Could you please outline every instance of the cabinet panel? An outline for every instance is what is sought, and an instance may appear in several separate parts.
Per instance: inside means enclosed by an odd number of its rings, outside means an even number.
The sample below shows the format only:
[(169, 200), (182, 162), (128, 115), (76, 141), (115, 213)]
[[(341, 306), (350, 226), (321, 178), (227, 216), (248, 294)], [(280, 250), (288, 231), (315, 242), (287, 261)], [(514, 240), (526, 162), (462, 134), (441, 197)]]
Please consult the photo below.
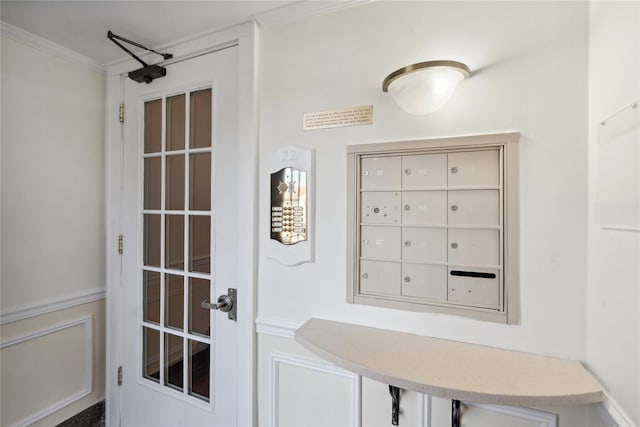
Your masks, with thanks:
[(418, 297), (445, 301), (447, 298), (447, 266), (403, 263), (402, 268), (402, 296)]
[(379, 258), (383, 259), (396, 260), (400, 259), (401, 253), (401, 229), (398, 227), (385, 227), (363, 226), (361, 234), (361, 256), (367, 258)]
[(448, 259), (450, 264), (461, 265), (499, 265), (499, 230), (454, 229), (449, 229), (448, 234), (448, 240), (449, 244), (448, 251)]
[(447, 187), (447, 154), (430, 154), (428, 155), (415, 155), (402, 157), (402, 188), (406, 190), (415, 189), (422, 189), (432, 187)]
[(380, 157), (378, 158), (362, 158), (361, 187), (364, 190), (398, 190), (401, 186), (401, 157)]
[(409, 261), (431, 263), (443, 263), (447, 261), (447, 229), (443, 228), (429, 228), (403, 227), (402, 232), (402, 260)]
[(363, 223), (394, 224), (400, 224), (401, 214), (401, 198), (399, 192), (362, 192), (362, 210), (361, 217)]
[[(478, 305), (495, 307), (499, 307), (500, 303), (499, 281), (500, 275), (499, 270), (485, 269), (472, 269), (450, 267), (448, 279), (448, 300), (451, 302), (473, 305)], [(478, 277), (455, 275), (458, 274), (469, 274), (480, 273), (479, 275), (485, 274), (485, 277)]]
[(447, 222), (447, 191), (410, 191), (402, 193), (402, 223), (405, 225), (445, 225)]
[(448, 187), (481, 186), (498, 186), (500, 182), (499, 179), (499, 154), (498, 150), (489, 150), (485, 151), (476, 151), (452, 153), (448, 153)]
[(472, 190), (470, 191), (448, 191), (448, 203), (449, 207), (448, 214), (448, 219), (449, 225), (466, 225), (495, 226), (499, 225), (499, 190)]
[(393, 295), (400, 296), (400, 286), (401, 264), (396, 262), (364, 261), (361, 261), (360, 276), (360, 293), (365, 294)]

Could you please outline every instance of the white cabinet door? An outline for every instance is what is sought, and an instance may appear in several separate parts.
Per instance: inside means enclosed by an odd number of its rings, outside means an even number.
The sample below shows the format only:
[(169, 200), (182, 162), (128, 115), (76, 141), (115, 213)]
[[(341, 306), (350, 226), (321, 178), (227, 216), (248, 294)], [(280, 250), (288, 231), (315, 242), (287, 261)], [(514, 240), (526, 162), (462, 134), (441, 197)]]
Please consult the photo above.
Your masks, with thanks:
[(409, 191), (402, 193), (402, 221), (403, 225), (447, 225), (447, 191)]
[(472, 190), (462, 191), (448, 191), (448, 221), (449, 225), (460, 226), (498, 226), (500, 222), (499, 211), (500, 207), (498, 190)]
[(403, 227), (402, 232), (402, 259), (406, 262), (437, 263), (447, 263), (447, 228)]
[(467, 229), (449, 229), (448, 236), (449, 245), (448, 252), (448, 256), (449, 264), (456, 265), (483, 266), (490, 266), (499, 265), (499, 230)]
[(448, 283), (448, 301), (453, 302), (476, 306), (500, 307), (499, 275), (499, 271), (491, 269), (478, 269), (458, 268), (452, 267), (449, 270)]
[(365, 294), (391, 295), (400, 296), (400, 286), (401, 264), (396, 262), (364, 261), (361, 261), (360, 276), (360, 293)]
[(428, 154), (426, 155), (415, 155), (402, 157), (402, 186), (403, 190), (438, 188), (442, 188), (447, 186), (447, 154)]
[(444, 301), (447, 299), (447, 267), (438, 265), (403, 263), (402, 270), (402, 295), (406, 296), (423, 298)]
[(390, 260), (399, 260), (401, 255), (401, 231), (400, 227), (385, 227), (363, 226), (361, 233), (361, 256), (365, 258), (376, 258)]
[(475, 151), (452, 153), (448, 153), (448, 187), (496, 187), (500, 184), (499, 173), (499, 150), (488, 150), (486, 151)]
[(362, 158), (361, 185), (362, 190), (396, 190), (400, 189), (401, 183), (401, 157), (378, 157), (376, 158)]
[(372, 224), (400, 224), (401, 220), (401, 209), (400, 211), (401, 198), (399, 192), (362, 192), (362, 208), (361, 217), (363, 223)]

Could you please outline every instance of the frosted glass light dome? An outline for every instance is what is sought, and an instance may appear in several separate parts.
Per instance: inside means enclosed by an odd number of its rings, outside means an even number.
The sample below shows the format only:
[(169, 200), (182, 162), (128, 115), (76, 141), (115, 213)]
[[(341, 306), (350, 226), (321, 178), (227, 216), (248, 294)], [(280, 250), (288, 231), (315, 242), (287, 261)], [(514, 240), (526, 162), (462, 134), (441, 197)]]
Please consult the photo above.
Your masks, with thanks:
[(471, 76), (469, 69), (464, 63), (452, 61), (428, 61), (407, 66), (395, 71), (385, 78), (383, 82), (383, 92), (389, 92), (398, 106), (408, 113), (416, 115), (428, 114), (441, 108), (450, 98), (459, 82)]

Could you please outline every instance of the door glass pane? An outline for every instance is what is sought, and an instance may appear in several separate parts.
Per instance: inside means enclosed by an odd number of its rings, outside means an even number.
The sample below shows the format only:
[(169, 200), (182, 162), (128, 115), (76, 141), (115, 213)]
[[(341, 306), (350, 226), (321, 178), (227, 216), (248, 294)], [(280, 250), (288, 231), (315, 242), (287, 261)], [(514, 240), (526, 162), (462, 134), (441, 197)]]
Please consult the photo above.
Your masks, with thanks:
[(185, 95), (183, 94), (167, 98), (166, 103), (166, 135), (167, 151), (180, 150), (184, 149), (185, 131)]
[(166, 292), (165, 299), (165, 316), (166, 326), (181, 330), (183, 329), (184, 320), (184, 294), (183, 290), (184, 286), (184, 280), (182, 276), (167, 274), (165, 276), (165, 288)]
[(210, 216), (190, 216), (189, 219), (189, 271), (208, 273), (210, 272)]
[(167, 385), (177, 389), (182, 390), (183, 386), (183, 338), (169, 333), (165, 333), (165, 385)]
[(165, 260), (166, 268), (172, 269), (183, 270), (184, 268), (184, 216), (180, 215), (166, 215), (165, 240)]
[(166, 210), (184, 210), (185, 186), (185, 155), (177, 155), (175, 156), (167, 156), (166, 161)]
[(160, 368), (159, 364), (160, 360), (160, 336), (159, 331), (149, 328), (143, 326), (143, 376), (146, 378), (159, 383), (160, 377)]
[(144, 215), (144, 224), (143, 261), (145, 266), (149, 266), (160, 267), (160, 240), (161, 220), (160, 215)]
[(212, 113), (211, 94), (211, 89), (192, 92), (190, 96), (190, 148), (202, 148), (211, 146), (211, 137), (212, 133), (211, 118)]
[(143, 271), (143, 300), (144, 298), (143, 309), (144, 313), (143, 317), (144, 321), (159, 324), (160, 322), (160, 273), (148, 271)]
[(144, 161), (144, 209), (150, 209), (157, 210), (161, 209), (161, 157), (145, 158)]
[(147, 153), (161, 152), (162, 134), (162, 99), (145, 102), (144, 115), (145, 113), (144, 152)]
[(189, 197), (191, 210), (199, 210), (208, 211), (211, 207), (211, 153), (199, 153), (190, 155), (190, 181), (189, 183), (190, 193)]
[(190, 394), (208, 401), (209, 400), (210, 364), (210, 345), (191, 340), (188, 341), (189, 355), (189, 367), (190, 381), (189, 394)]
[(189, 332), (195, 334), (210, 337), (210, 310), (201, 307), (201, 302), (210, 300), (210, 281), (208, 280), (196, 278), (189, 278), (190, 298), (189, 325)]

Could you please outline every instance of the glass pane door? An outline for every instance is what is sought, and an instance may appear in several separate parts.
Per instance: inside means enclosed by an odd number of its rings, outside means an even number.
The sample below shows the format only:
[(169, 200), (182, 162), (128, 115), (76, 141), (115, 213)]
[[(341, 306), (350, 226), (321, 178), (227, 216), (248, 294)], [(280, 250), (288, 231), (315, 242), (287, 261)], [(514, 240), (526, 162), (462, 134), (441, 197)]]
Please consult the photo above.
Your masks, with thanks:
[(141, 349), (142, 377), (163, 390), (207, 402), (211, 399), (210, 350), (214, 342), (211, 310), (201, 308), (201, 303), (212, 298), (212, 142), (212, 90), (208, 88), (151, 100), (144, 103), (144, 147), (142, 156), (143, 182), (141, 219), (143, 228), (142, 279), (142, 316), (140, 320), (142, 341)]

